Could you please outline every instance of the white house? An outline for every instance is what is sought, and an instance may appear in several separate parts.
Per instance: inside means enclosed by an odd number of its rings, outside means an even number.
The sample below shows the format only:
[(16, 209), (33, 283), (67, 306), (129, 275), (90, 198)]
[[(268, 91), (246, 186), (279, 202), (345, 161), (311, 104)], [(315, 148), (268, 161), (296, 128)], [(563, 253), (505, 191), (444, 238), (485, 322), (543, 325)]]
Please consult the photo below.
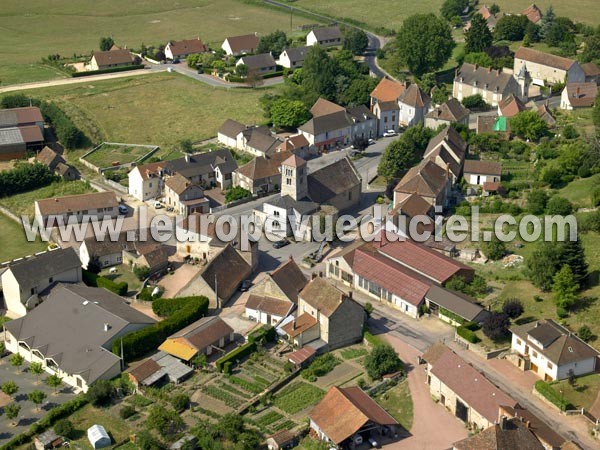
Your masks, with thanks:
[(398, 101), (400, 97), (404, 92), (406, 88), (405, 84), (400, 83), (383, 77), (376, 87), (370, 94), (370, 106), (371, 110), (376, 117), (378, 122), (378, 136), (381, 136), (384, 132), (389, 130), (398, 131), (399, 127), (399, 118), (400, 114)]
[(1, 275), (1, 284), (7, 309), (10, 315), (18, 317), (23, 316), (40, 303), (39, 294), (55, 282), (77, 283), (82, 281), (82, 267), (78, 256), (73, 248), (67, 248), (43, 252), (27, 257), (11, 261), (5, 265), (6, 270)]
[(342, 34), (338, 26), (332, 27), (327, 27), (315, 29), (311, 30), (308, 34), (306, 38), (306, 45), (309, 46), (318, 45), (323, 47), (327, 47), (332, 46), (341, 45), (342, 39)]
[(38, 306), (23, 317), (5, 323), (3, 332), (7, 350), (12, 353), (19, 353), (27, 362), (39, 362), (47, 373), (61, 377), (63, 382), (73, 387), (80, 392), (86, 392), (89, 386), (97, 380), (108, 380), (120, 375), (122, 361), (112, 350), (112, 343), (120, 337), (155, 323), (153, 319), (129, 306), (122, 298), (103, 288), (93, 288), (78, 284), (59, 284), (51, 289), (46, 299)]
[(302, 67), (303, 62), (310, 47), (306, 46), (301, 47), (297, 47), (289, 48), (284, 49), (277, 60), (277, 64), (283, 67), (290, 69), (294, 69)]
[(41, 223), (47, 224), (54, 223), (54, 225), (61, 220), (66, 224), (70, 220), (75, 220), (79, 223), (85, 218), (96, 220), (100, 220), (107, 217), (114, 218), (119, 215), (118, 202), (115, 192), (111, 191), (105, 191), (86, 194), (65, 196), (46, 199), (36, 200), (34, 206), (36, 219)]
[(550, 319), (544, 319), (511, 328), (512, 336), (511, 349), (513, 353), (511, 360), (522, 370), (531, 370), (546, 381), (562, 380), (574, 376), (584, 375), (595, 371), (598, 352), (567, 329)]
[(563, 90), (561, 94), (561, 100), (560, 107), (561, 109), (570, 110), (587, 107), (590, 108), (594, 106), (598, 92), (598, 88), (596, 82), (587, 82), (583, 83), (568, 83)]
[(231, 55), (236, 56), (244, 54), (251, 54), (255, 52), (257, 47), (258, 47), (259, 39), (256, 33), (251, 34), (229, 37), (227, 37), (224, 41), (221, 47), (226, 53), (227, 55)]
[(475, 185), (484, 185), (484, 183), (489, 182), (497, 183), (501, 180), (502, 166), (500, 162), (473, 160), (466, 160), (464, 163), (464, 170), (463, 168), (464, 177), (468, 184)]
[(429, 111), (431, 100), (429, 96), (425, 93), (415, 84), (411, 84), (400, 96), (398, 100), (399, 110), (399, 124), (406, 126), (412, 126), (422, 122), (425, 120), (425, 116)]
[(177, 41), (171, 41), (166, 44), (164, 51), (165, 55), (168, 60), (183, 59), (192, 54), (200, 54), (209, 51), (208, 47), (198, 37), (197, 39), (193, 39)]

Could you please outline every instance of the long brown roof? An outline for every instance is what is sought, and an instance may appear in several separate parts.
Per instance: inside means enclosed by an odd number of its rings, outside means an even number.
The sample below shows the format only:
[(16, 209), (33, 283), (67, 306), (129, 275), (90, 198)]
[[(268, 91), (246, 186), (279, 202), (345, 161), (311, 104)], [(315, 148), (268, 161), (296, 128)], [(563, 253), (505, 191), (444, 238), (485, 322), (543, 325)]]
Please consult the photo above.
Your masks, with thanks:
[(299, 297), (307, 303), (320, 311), (320, 313), (327, 317), (331, 316), (343, 302), (345, 297), (344, 293), (324, 278), (320, 277), (316, 277), (309, 282), (299, 294)]
[(499, 108), (502, 115), (509, 118), (514, 116), (519, 113), (527, 109), (521, 100), (513, 94), (510, 95), (502, 99), (498, 105)]
[(117, 207), (119, 203), (113, 190), (104, 192), (98, 192), (86, 194), (76, 195), (37, 200), (36, 202), (42, 215), (58, 215), (69, 212), (106, 208)]
[(191, 54), (203, 53), (208, 51), (208, 47), (198, 38), (197, 39), (193, 39), (177, 41), (173, 41), (169, 43), (170, 48), (173, 55), (175, 56)]
[(564, 70), (569, 70), (575, 63), (575, 61), (571, 59), (543, 52), (530, 48), (524, 47), (520, 47), (515, 54), (515, 58), (522, 59), (527, 61), (554, 68)]
[(458, 122), (462, 120), (470, 114), (470, 110), (466, 108), (455, 98), (451, 98), (446, 102), (429, 112), (425, 117), (428, 118), (453, 122)]
[(394, 418), (362, 390), (356, 386), (344, 388), (333, 386), (325, 396), (313, 409), (309, 414), (310, 419), (315, 423), (334, 444), (339, 444), (357, 432), (369, 421), (381, 426), (388, 425), (397, 425), (398, 423)]
[(211, 316), (202, 318), (170, 336), (167, 340), (182, 338), (197, 349), (200, 350), (218, 341), (222, 338), (227, 336), (234, 331), (227, 323), (217, 316)]
[(345, 111), (343, 107), (323, 98), (319, 98), (311, 108), (310, 111), (313, 117), (318, 117)]
[(245, 260), (231, 245), (227, 245), (220, 253), (211, 260), (204, 270), (201, 275), (204, 280), (213, 290), (218, 289), (217, 295), (223, 299), (229, 299), (241, 283), (250, 276), (252, 269)]
[(534, 435), (531, 430), (527, 428), (526, 424), (517, 419), (509, 419), (502, 425), (496, 424), (474, 435), (454, 443), (453, 448), (457, 450), (545, 450), (545, 448)]
[(403, 92), (398, 101), (402, 103), (413, 107), (420, 108), (426, 107), (430, 102), (430, 97), (420, 89), (418, 85), (412, 84)]
[(280, 175), (282, 161), (288, 158), (292, 154), (289, 152), (277, 152), (267, 156), (262, 156), (256, 157), (244, 165), (236, 169), (238, 173), (252, 180), (260, 180), (269, 177)]
[(262, 296), (250, 294), (245, 306), (247, 308), (264, 312), (276, 316), (283, 317), (288, 314), (293, 306), (293, 303), (283, 300), (268, 296)]
[(464, 164), (464, 173), (476, 174), (495, 175), (500, 176), (502, 172), (502, 164), (498, 162), (475, 160), (466, 160)]
[(270, 275), (273, 280), (292, 302), (297, 302), (298, 296), (300, 292), (306, 285), (308, 281), (292, 257), (284, 262), (276, 269)]
[(132, 62), (133, 60), (131, 53), (126, 49), (117, 49), (119, 50), (101, 51), (94, 52), (93, 56), (99, 66), (104, 66), (118, 64), (127, 64)]
[(431, 373), (435, 376), (466, 403), (470, 407), (492, 423), (498, 420), (499, 411), (501, 406), (508, 406), (515, 407), (518, 403), (495, 386), (488, 379), (455, 353), (451, 351), (443, 354), (433, 365)]
[(22, 108), (0, 109), (0, 128), (13, 127), (29, 124), (44, 122), (42, 115), (38, 107), (20, 107)]
[(308, 313), (303, 313), (295, 319), (287, 323), (281, 327), (283, 331), (291, 337), (295, 337), (303, 333), (319, 323), (313, 316)]
[(503, 406), (502, 409), (501, 414), (510, 418), (515, 417), (526, 423), (531, 432), (540, 440), (555, 448), (559, 448), (565, 441), (565, 439), (557, 433), (540, 418), (530, 411), (518, 405), (515, 407)]
[(424, 160), (418, 165), (410, 169), (394, 189), (397, 192), (402, 192), (411, 194), (415, 193), (423, 196), (432, 197), (436, 196), (446, 187), (448, 180), (445, 170), (440, 167), (430, 160)]
[(255, 34), (249, 34), (245, 35), (227, 37), (226, 40), (228, 42), (231, 49), (234, 53), (238, 53), (242, 51), (249, 51), (254, 50), (258, 46), (259, 40), (258, 36)]
[(542, 12), (537, 5), (533, 4), (527, 8), (523, 11), (522, 12), (523, 15), (527, 16), (528, 20), (535, 24), (539, 23), (542, 20), (543, 16)]
[(589, 62), (587, 63), (581, 64), (581, 66), (586, 76), (590, 77), (591, 76), (599, 76), (600, 74), (600, 67), (593, 62)]
[(25, 126), (19, 126), (18, 128), (24, 143), (30, 143), (43, 142), (44, 138), (41, 129), (36, 125), (29, 125)]
[(594, 82), (587, 82), (583, 83), (568, 83), (565, 88), (569, 102), (574, 107), (590, 107), (594, 105), (598, 92), (598, 85)]

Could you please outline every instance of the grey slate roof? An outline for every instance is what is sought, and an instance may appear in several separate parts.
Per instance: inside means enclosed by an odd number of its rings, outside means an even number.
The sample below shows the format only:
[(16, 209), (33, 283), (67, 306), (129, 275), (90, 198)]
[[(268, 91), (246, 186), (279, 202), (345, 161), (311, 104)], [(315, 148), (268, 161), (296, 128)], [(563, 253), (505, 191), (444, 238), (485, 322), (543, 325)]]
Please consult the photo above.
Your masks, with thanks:
[(246, 129), (246, 125), (231, 119), (227, 119), (219, 128), (217, 133), (222, 134), (230, 138), (235, 139), (237, 135)]
[(352, 122), (345, 110), (321, 116), (314, 117), (304, 124), (297, 128), (299, 129), (313, 135), (317, 135), (351, 126)]
[(21, 144), (25, 142), (21, 133), (20, 129), (16, 127), (11, 128), (0, 128), (0, 145), (6, 145)]
[(272, 200), (269, 200), (269, 204), (274, 206), (288, 210), (293, 209), (297, 210), (301, 214), (309, 214), (317, 210), (319, 205), (307, 198), (296, 201), (289, 194), (284, 196), (279, 196)]
[(312, 30), (316, 38), (320, 41), (324, 40), (341, 39), (342, 35), (339, 27), (335, 26), (333, 27), (329, 27), (319, 28)]
[(454, 80), (471, 86), (476, 86), (480, 89), (484, 89), (490, 91), (497, 91), (500, 93), (510, 92), (515, 93), (519, 92), (519, 87), (517, 82), (511, 74), (505, 73), (495, 69), (490, 69), (467, 63), (464, 63), (458, 71)]
[[(230, 173), (237, 169), (237, 164), (231, 153), (228, 149), (221, 149), (212, 151), (190, 155), (188, 162), (185, 157), (169, 161), (165, 164), (165, 169), (174, 173), (179, 173), (187, 178), (202, 174), (203, 175), (214, 171), (217, 166), (225, 173)], [(143, 170), (143, 166), (141, 166), (139, 171)]]
[(265, 53), (263, 54), (244, 56), (239, 60), (244, 64), (250, 69), (261, 69), (276, 66), (276, 62), (273, 57), (270, 53)]
[(341, 193), (345, 192), (356, 186), (361, 184), (361, 179), (352, 162), (346, 157), (320, 169), (308, 175), (308, 194), (311, 200), (320, 204), (325, 203)]
[(306, 46), (301, 46), (303, 47), (292, 47), (284, 49), (284, 51), (287, 55), (291, 62), (299, 62), (304, 60), (308, 51), (310, 47)]
[(480, 305), (462, 295), (443, 288), (436, 285), (432, 285), (426, 295), (427, 299), (448, 310), (460, 316), (467, 321), (474, 321), (479, 322), (483, 320), (487, 313)]
[(50, 278), (57, 274), (76, 268), (81, 267), (81, 263), (77, 254), (73, 248), (67, 248), (63, 249), (58, 249), (41, 253), (28, 258), (18, 260), (14, 260), (8, 264), (8, 267), (20, 285), (28, 286), (40, 278)]
[[(51, 291), (46, 300), (23, 317), (9, 322), (4, 327), (19, 341), (24, 341), (30, 348), (38, 350), (44, 357), (53, 359), (62, 370), (70, 374), (78, 374), (89, 384), (98, 379), (120, 359), (107, 348), (114, 338), (130, 324), (149, 325), (155, 321), (127, 305), (124, 299), (101, 288), (92, 288), (81, 285), (71, 285), (58, 283)], [(108, 331), (103, 327), (108, 323)]]

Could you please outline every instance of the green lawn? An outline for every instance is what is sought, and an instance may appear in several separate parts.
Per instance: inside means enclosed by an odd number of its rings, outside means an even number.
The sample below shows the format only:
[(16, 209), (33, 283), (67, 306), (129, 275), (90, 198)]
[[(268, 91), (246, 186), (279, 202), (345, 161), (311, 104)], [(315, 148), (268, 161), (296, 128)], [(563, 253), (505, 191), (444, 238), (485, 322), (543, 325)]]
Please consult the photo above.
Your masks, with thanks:
[(413, 404), (408, 381), (404, 380), (396, 386), (388, 390), (374, 399), (399, 422), (401, 426), (410, 431), (413, 421)]
[(5, 207), (18, 216), (25, 215), (33, 216), (34, 212), (34, 201), (48, 198), (89, 193), (95, 191), (85, 181), (72, 181), (68, 182), (60, 181), (38, 189), (7, 197), (0, 198), (0, 205)]
[(591, 196), (590, 196), (592, 188), (600, 184), (600, 173), (591, 177), (576, 179), (563, 188), (558, 191), (558, 195), (566, 198), (573, 203), (576, 207), (583, 208), (589, 208), (592, 206), (591, 201)]
[(3, 230), (0, 234), (0, 262), (2, 262), (32, 254), (37, 252), (46, 250), (47, 244), (38, 240), (34, 242), (28, 242), (21, 226), (1, 213), (0, 216), (0, 230)]
[(116, 408), (105, 409), (93, 407), (90, 403), (70, 416), (69, 419), (73, 424), (75, 437), (71, 443), (72, 447), (83, 449), (92, 449), (87, 437), (87, 431), (92, 425), (97, 424), (103, 425), (109, 435), (111, 436), (113, 444), (119, 443), (128, 439), (132, 430), (126, 421), (116, 417)]
[(81, 84), (28, 90), (26, 95), (55, 100), (95, 144), (103, 141), (155, 145), (159, 145), (163, 151), (172, 150), (182, 138), (188, 138), (194, 141), (214, 137), (219, 126), (229, 117), (244, 123), (252, 123), (264, 119), (258, 100), (265, 92), (273, 92), (275, 88), (253, 89), (232, 89), (214, 88), (184, 76), (172, 73), (161, 73), (96, 82), (92, 84)]
[[(0, 32), (2, 45), (0, 49), (0, 79), (4, 84), (34, 81), (31, 76), (20, 76), (21, 69), (9, 66), (39, 62), (41, 58), (56, 53), (69, 57), (75, 54), (90, 54), (92, 50), (97, 50), (100, 36), (112, 36), (118, 45), (139, 48), (141, 44), (165, 44), (167, 40), (199, 38), (219, 49), (224, 37), (255, 32), (266, 34), (278, 29), (290, 32), (289, 15), (284, 12), (246, 3), (240, 0), (150, 0), (131, 2), (116, 0), (98, 0), (93, 2), (78, 0), (30, 0), (26, 2), (15, 0), (3, 0), (0, 10)], [(292, 29), (296, 30), (303, 24), (316, 21), (294, 16)], [(40, 74), (37, 79), (49, 78), (49, 74)]]
[[(547, 0), (536, 0), (535, 3), (544, 13), (551, 4), (557, 16), (566, 16), (577, 22), (584, 22), (596, 26), (600, 23), (600, 8), (597, 7), (597, 0), (571, 0), (567, 2), (563, 1)], [(495, 0), (495, 3), (499, 5), (502, 11), (506, 12), (519, 13), (528, 7), (532, 4), (532, 0)]]
[(0, 67), (0, 87), (5, 85), (25, 83), (50, 80), (50, 79), (63, 78), (67, 76), (64, 72), (54, 67), (34, 62), (29, 63), (17, 64), (2, 64)]
[(104, 144), (84, 159), (99, 168), (105, 168), (117, 165), (130, 163), (135, 161), (151, 151), (151, 148), (146, 147), (128, 146), (124, 146)]
[(553, 389), (558, 392), (563, 391), (564, 399), (575, 407), (578, 408), (584, 408), (589, 410), (595, 401), (600, 390), (600, 374), (592, 374), (577, 378), (574, 385), (569, 384), (568, 380), (565, 380), (552, 384)]

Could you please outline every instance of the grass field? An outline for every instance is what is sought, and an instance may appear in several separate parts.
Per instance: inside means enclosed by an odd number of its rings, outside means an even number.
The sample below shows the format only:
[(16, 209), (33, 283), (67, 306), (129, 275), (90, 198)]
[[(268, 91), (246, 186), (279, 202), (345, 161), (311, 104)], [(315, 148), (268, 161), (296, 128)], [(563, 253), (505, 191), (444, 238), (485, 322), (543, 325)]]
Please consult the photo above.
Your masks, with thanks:
[(33, 216), (34, 212), (34, 201), (37, 200), (60, 196), (81, 194), (95, 192), (85, 181), (72, 181), (68, 182), (60, 181), (38, 189), (3, 198), (0, 198), (0, 205), (8, 209), (18, 216), (25, 215)]
[(104, 141), (159, 145), (163, 151), (172, 150), (182, 138), (188, 138), (194, 141), (214, 137), (219, 126), (229, 117), (244, 123), (251, 123), (264, 119), (258, 101), (261, 95), (273, 89), (232, 89), (214, 88), (178, 74), (161, 73), (156, 74), (96, 82), (92, 84), (83, 84), (27, 90), (29, 96), (55, 100), (95, 144)]
[(117, 165), (130, 163), (135, 161), (151, 151), (151, 149), (146, 147), (113, 145), (105, 144), (86, 157), (84, 159), (99, 168), (105, 168)]
[(375, 399), (378, 403), (400, 423), (400, 425), (408, 431), (411, 429), (413, 421), (413, 404), (408, 381), (404, 380), (396, 386), (386, 391), (381, 395), (377, 396)]
[[(296, 0), (293, 5), (324, 14), (332, 17), (347, 18), (364, 23), (372, 29), (382, 27), (394, 30), (398, 29), (405, 18), (414, 14), (431, 12), (438, 13), (444, 0), (377, 0), (377, 7), (370, 8), (362, 0)], [(544, 12), (549, 5), (553, 6), (556, 15), (564, 15), (578, 21), (596, 25), (600, 24), (600, 8), (596, 8), (596, 0), (573, 0), (569, 2), (558, 2), (551, 0), (541, 0), (535, 2)], [(531, 0), (496, 0), (502, 11), (507, 12), (519, 13), (532, 4)]]
[[(149, 0), (134, 2), (124, 2), (120, 0), (77, 1), (73, 0), (54, 0), (50, 3), (45, 0), (31, 0), (24, 2), (17, 0), (2, 0), (0, 11), (0, 62), (0, 79), (4, 85), (35, 80), (27, 77), (25, 68), (21, 69), (17, 65), (36, 62), (52, 53), (70, 57), (74, 54), (88, 54), (98, 47), (100, 36), (112, 36), (118, 45), (139, 48), (141, 44), (165, 44), (167, 40), (196, 38), (199, 34), (203, 41), (219, 46), (225, 37), (255, 32), (266, 34), (279, 28), (290, 32), (290, 22), (288, 13), (243, 3), (239, 0)], [(295, 16), (292, 23), (294, 29), (310, 21)], [(40, 73), (38, 79), (49, 79), (49, 73)], [(11, 66), (5, 67), (5, 62), (10, 62)]]
[(562, 389), (565, 400), (577, 408), (586, 408), (588, 411), (595, 401), (600, 390), (600, 374), (592, 374), (577, 378), (576, 382), (573, 386), (566, 380), (551, 384), (553, 388), (558, 394)]
[(64, 78), (68, 75), (58, 69), (50, 66), (39, 63), (31, 62), (32, 63), (14, 64), (4, 64), (0, 66), (0, 86), (41, 81), (60, 78)]
[(558, 191), (558, 195), (566, 198), (570, 201), (577, 207), (584, 208), (588, 208), (592, 206), (591, 201), (591, 190), (600, 183), (600, 175), (594, 175), (594, 176), (587, 178), (576, 179), (563, 188)]
[(47, 249), (47, 244), (40, 241), (28, 242), (21, 226), (1, 213), (0, 216), (0, 230), (3, 230), (0, 234), (0, 262), (2, 262), (32, 254)]

